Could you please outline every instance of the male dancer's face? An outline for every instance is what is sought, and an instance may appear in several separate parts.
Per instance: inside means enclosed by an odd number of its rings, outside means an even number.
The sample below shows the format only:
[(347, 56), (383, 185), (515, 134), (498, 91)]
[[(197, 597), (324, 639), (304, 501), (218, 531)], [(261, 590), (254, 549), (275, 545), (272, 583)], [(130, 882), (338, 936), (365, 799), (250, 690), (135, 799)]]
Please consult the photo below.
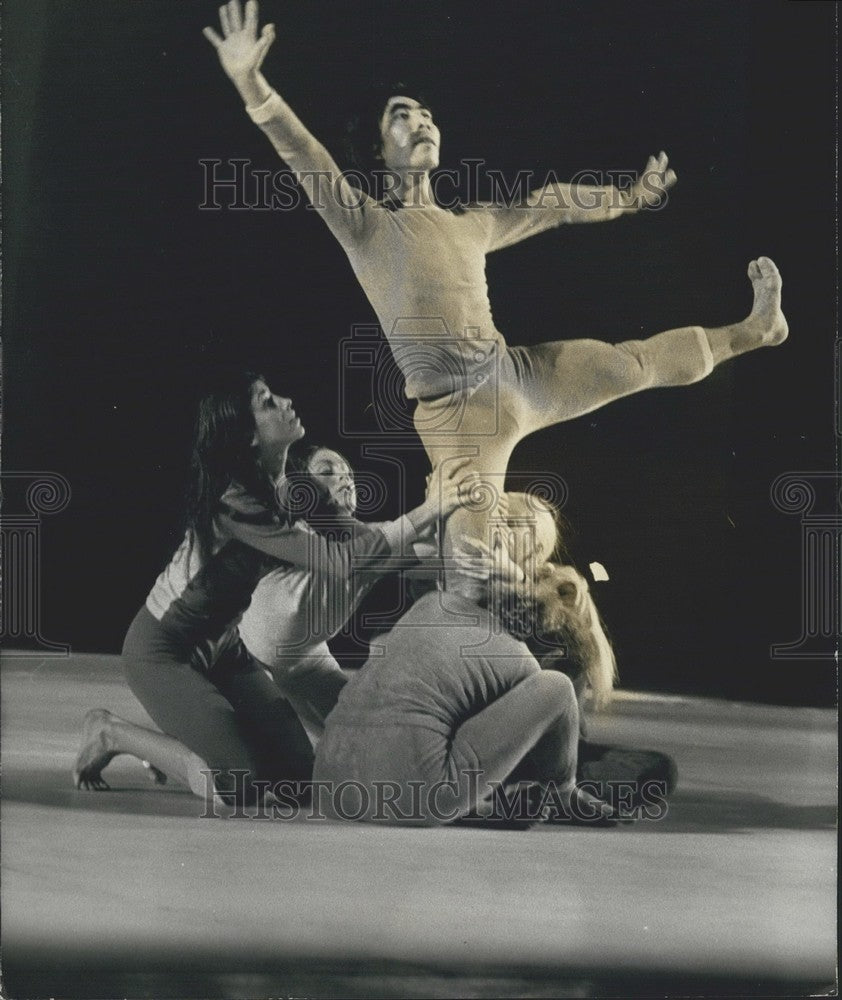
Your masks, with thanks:
[(405, 96), (397, 95), (389, 98), (380, 121), (381, 155), (387, 168), (394, 171), (413, 170), (425, 172), (435, 169), (439, 164), (440, 133), (429, 110), (416, 100)]
[(317, 487), (331, 507), (339, 514), (350, 516), (355, 515), (357, 504), (357, 494), (352, 470), (346, 461), (336, 452), (327, 448), (318, 448), (307, 462), (307, 470)]

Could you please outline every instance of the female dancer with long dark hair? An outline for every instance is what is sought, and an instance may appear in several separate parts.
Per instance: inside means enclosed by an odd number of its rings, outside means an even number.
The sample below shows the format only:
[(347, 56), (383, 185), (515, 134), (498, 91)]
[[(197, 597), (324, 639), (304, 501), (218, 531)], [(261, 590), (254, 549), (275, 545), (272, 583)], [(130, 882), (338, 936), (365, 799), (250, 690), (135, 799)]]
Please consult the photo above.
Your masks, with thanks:
[(289, 401), (272, 393), (262, 376), (248, 373), (231, 378), (201, 400), (195, 432), (185, 538), (132, 623), (125, 640), (122, 659), (126, 680), (162, 733), (124, 721), (101, 709), (88, 713), (73, 776), (77, 787), (105, 788), (101, 770), (117, 755), (125, 752), (149, 762), (155, 773), (174, 777), (203, 799), (215, 794), (239, 802), (255, 798), (254, 780), (308, 779), (313, 758), (308, 739), (282, 693), (259, 666), (246, 657), (205, 672), (198, 665), (195, 650), (219, 638), (243, 612), (260, 578), (283, 563), (314, 569), (327, 578), (347, 583), (358, 572), (387, 569), (394, 556), (455, 509), (473, 479), (462, 474), (463, 463), (455, 463), (439, 478), (424, 503), (396, 521), (358, 530), (345, 541), (327, 539), (279, 517), (273, 490), (284, 471), (288, 448), (305, 433)]
[[(263, 666), (269, 670), (314, 741), (322, 734), (324, 721), (348, 678), (326, 644), (346, 625), (356, 607), (380, 576), (380, 572), (360, 572), (351, 580), (338, 580), (320, 572), (319, 568), (282, 563), (261, 579), (237, 628), (242, 645)], [(348, 459), (329, 447), (314, 445), (293, 456), (279, 498), (291, 518), (302, 518), (316, 533), (331, 538), (349, 539), (379, 525), (360, 521), (357, 517), (358, 492), (353, 471)]]

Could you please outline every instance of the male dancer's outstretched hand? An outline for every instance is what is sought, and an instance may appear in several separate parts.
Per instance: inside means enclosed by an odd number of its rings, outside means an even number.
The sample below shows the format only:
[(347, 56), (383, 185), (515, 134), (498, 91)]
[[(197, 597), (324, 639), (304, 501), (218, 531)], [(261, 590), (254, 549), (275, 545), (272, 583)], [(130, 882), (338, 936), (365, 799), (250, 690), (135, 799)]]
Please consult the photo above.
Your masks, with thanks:
[(239, 0), (231, 0), (219, 7), (219, 13), (222, 37), (211, 27), (205, 27), (202, 32), (216, 50), (224, 71), (238, 87), (246, 80), (257, 75), (268, 51), (275, 38), (274, 24), (266, 24), (258, 36), (258, 0), (248, 0), (243, 11)]
[(666, 153), (661, 151), (657, 157), (650, 156), (644, 169), (634, 184), (629, 188), (621, 192), (621, 205), (626, 210), (636, 211), (646, 208), (654, 208), (659, 206), (664, 202), (665, 194), (677, 181), (677, 176), (674, 170), (668, 168), (668, 158)]

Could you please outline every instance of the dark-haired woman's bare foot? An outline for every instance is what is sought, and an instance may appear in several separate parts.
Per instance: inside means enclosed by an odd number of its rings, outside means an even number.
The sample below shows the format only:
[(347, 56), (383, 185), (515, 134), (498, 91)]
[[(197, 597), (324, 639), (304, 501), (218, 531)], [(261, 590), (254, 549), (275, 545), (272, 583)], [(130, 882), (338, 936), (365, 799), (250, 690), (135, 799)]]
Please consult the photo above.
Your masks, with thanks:
[(110, 731), (114, 716), (105, 709), (93, 709), (87, 713), (83, 723), (81, 745), (73, 769), (73, 778), (75, 787), (90, 790), (107, 790), (109, 786), (102, 776), (102, 771), (117, 754), (110, 738)]

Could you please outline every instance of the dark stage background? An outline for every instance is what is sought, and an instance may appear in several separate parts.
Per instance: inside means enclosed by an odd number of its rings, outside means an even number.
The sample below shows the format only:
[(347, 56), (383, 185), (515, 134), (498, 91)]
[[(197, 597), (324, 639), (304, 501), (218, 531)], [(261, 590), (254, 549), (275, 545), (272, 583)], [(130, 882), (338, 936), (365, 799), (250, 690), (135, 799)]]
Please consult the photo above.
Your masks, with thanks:
[[(511, 344), (587, 336), (616, 341), (690, 323), (716, 325), (742, 318), (751, 304), (746, 262), (765, 253), (781, 266), (791, 336), (785, 347), (741, 358), (692, 388), (641, 395), (537, 436), (518, 447), (512, 468), (559, 473), (570, 488), (565, 513), (577, 530), (570, 545), (579, 562), (602, 561), (612, 577), (597, 592), (617, 648), (626, 686), (821, 704), (835, 697), (834, 664), (771, 660), (770, 647), (801, 635), (801, 539), (798, 519), (773, 507), (769, 487), (781, 472), (834, 469), (833, 397), (834, 287), (834, 5), (822, 3), (345, 3), (265, 2), (262, 15), (279, 26), (264, 72), (335, 153), (345, 112), (374, 79), (419, 81), (443, 129), (443, 167), (476, 156), (511, 177), (520, 169), (555, 170), (563, 180), (585, 169), (641, 169), (648, 154), (666, 148), (680, 177), (666, 211), (598, 226), (569, 227), (490, 257), (489, 280), (496, 322)], [(267, 140), (248, 121), (200, 28), (217, 20), (214, 3), (12, 0), (4, 5), (5, 297), (4, 469), (60, 471), (73, 488), (70, 506), (43, 526), (44, 634), (81, 650), (117, 651), (127, 625), (177, 541), (191, 420), (196, 398), (216, 366), (249, 361), (295, 402), (311, 440), (338, 445), (365, 471), (384, 467), (338, 434), (340, 343), (353, 325), (374, 319), (340, 249), (313, 211), (203, 211), (203, 158), (249, 158), (257, 170), (279, 167)], [(422, 496), (424, 461), (408, 451), (409, 504)], [(353, 382), (351, 406), (365, 426), (366, 386)], [(397, 515), (400, 490), (394, 489), (381, 516)]]

